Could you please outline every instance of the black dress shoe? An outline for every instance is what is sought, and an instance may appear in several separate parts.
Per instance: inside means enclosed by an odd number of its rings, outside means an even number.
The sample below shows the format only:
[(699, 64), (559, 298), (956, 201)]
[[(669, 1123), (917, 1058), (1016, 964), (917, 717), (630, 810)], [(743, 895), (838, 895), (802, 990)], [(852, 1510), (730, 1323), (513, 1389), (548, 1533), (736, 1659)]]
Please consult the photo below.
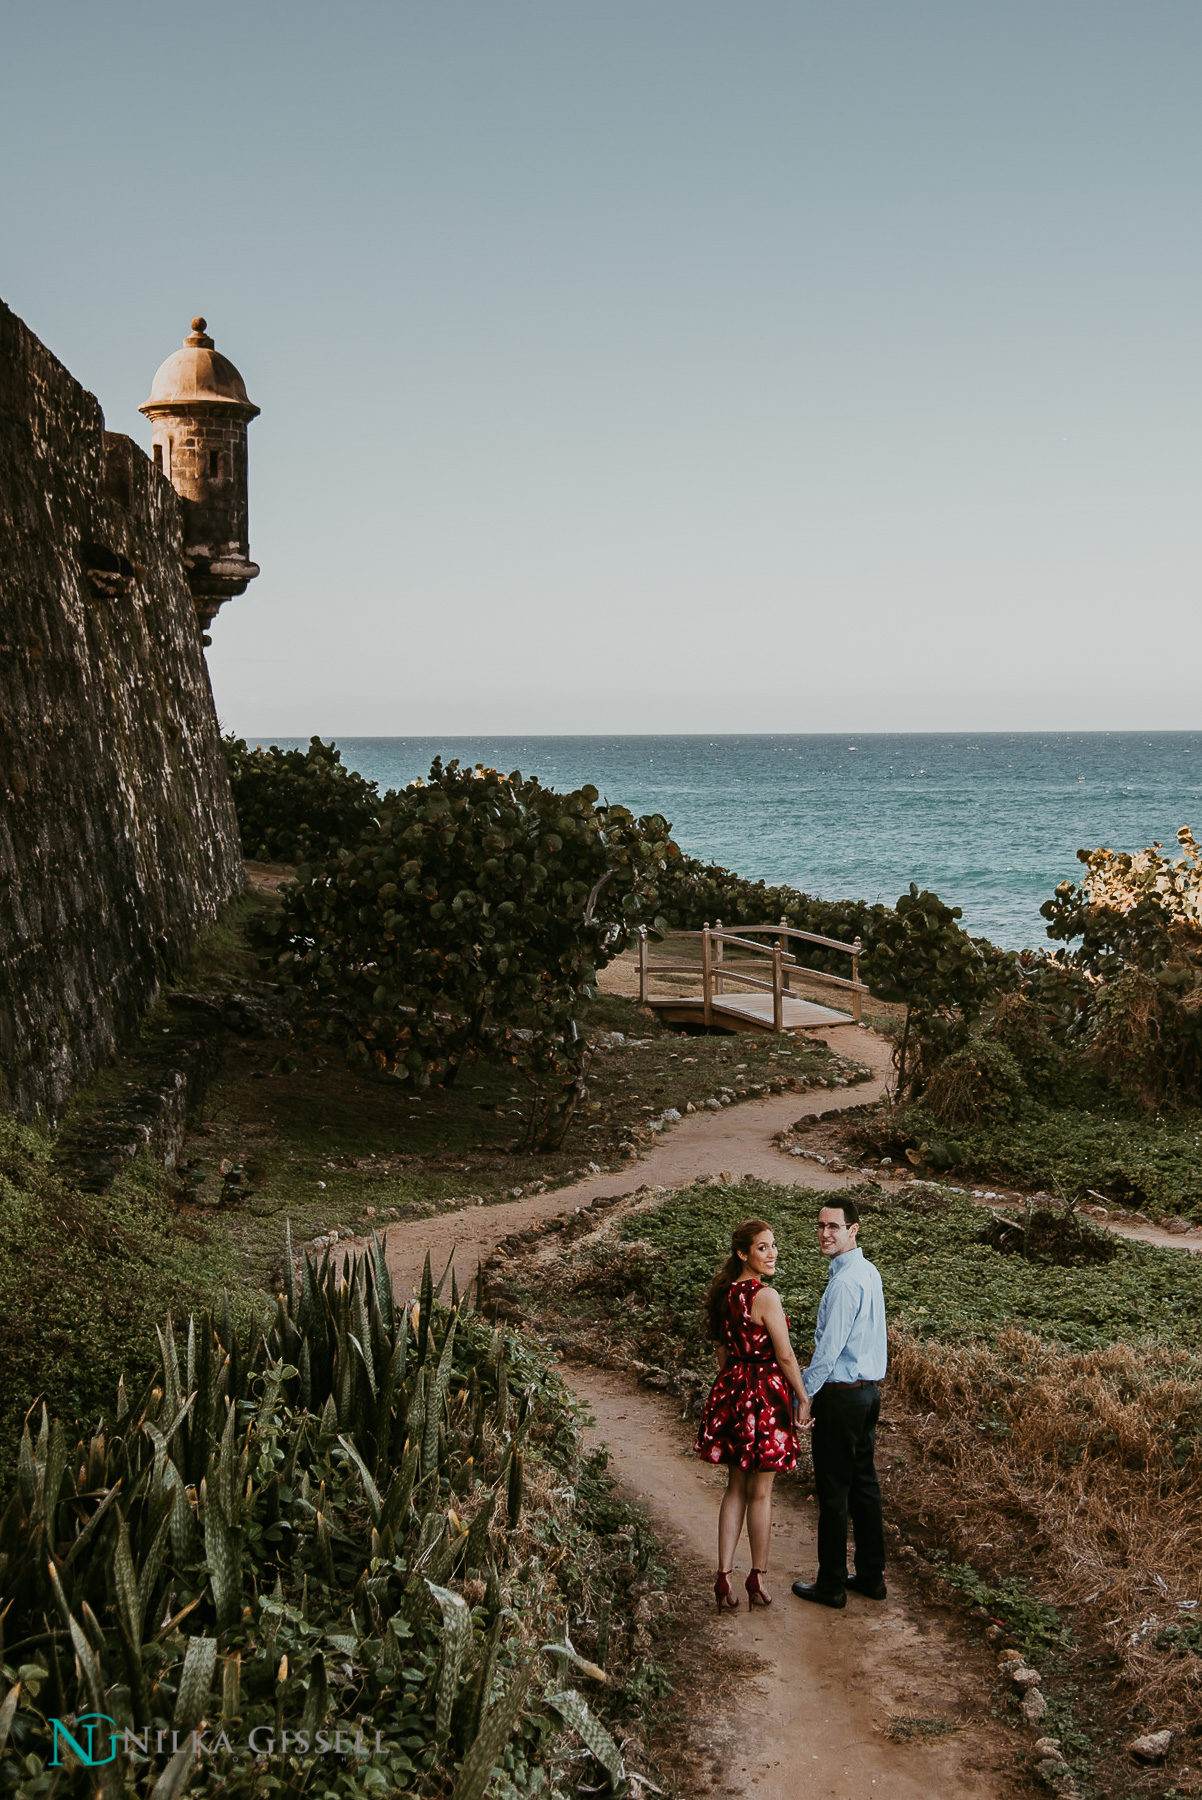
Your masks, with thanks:
[(847, 1588), (875, 1601), (884, 1601), (887, 1597), (887, 1588), (882, 1576), (866, 1577), (854, 1575), (847, 1580)]
[(823, 1588), (814, 1583), (806, 1583), (799, 1580), (792, 1583), (792, 1592), (799, 1598), (835, 1609), (843, 1609), (846, 1605), (846, 1593), (842, 1590), (834, 1590)]

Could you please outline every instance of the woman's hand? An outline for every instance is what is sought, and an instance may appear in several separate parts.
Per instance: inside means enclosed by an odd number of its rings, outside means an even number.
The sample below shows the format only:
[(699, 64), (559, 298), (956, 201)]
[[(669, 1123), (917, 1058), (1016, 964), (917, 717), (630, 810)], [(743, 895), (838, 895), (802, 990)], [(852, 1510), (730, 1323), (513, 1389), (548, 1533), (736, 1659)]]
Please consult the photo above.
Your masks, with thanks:
[(751, 1318), (767, 1332), (779, 1367), (793, 1390), (803, 1429), (809, 1429), (809, 1400), (802, 1381), (801, 1372), (790, 1340), (788, 1326), (779, 1295), (773, 1289), (763, 1286), (756, 1293), (751, 1309)]

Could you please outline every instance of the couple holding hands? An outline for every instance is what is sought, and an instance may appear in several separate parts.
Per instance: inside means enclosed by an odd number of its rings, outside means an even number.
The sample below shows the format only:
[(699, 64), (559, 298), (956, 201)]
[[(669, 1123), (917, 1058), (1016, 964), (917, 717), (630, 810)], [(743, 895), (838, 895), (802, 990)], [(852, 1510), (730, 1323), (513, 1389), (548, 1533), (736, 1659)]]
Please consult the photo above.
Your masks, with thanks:
[[(844, 1608), (847, 1588), (877, 1601), (886, 1598), (881, 1493), (874, 1465), (875, 1433), (887, 1360), (886, 1328), (881, 1276), (858, 1247), (859, 1211), (852, 1200), (839, 1200), (822, 1208), (817, 1219), (818, 1246), (828, 1261), (827, 1285), (817, 1314), (814, 1355), (803, 1373), (794, 1354), (781, 1299), (767, 1283), (774, 1275), (778, 1251), (771, 1225), (760, 1219), (745, 1220), (732, 1234), (730, 1255), (714, 1275), (705, 1300), (709, 1335), (716, 1345), (719, 1373), (705, 1406), (695, 1450), (703, 1462), (728, 1465), (729, 1477), (719, 1516), (716, 1597), (719, 1611), (739, 1606), (729, 1587), (736, 1549), (745, 1523), (753, 1565), (745, 1583), (749, 1606), (772, 1604), (760, 1578), (767, 1574), (774, 1475), (797, 1467), (799, 1430), (810, 1430), (819, 1511), (817, 1579), (792, 1583), (795, 1596), (834, 1608)], [(854, 1539), (854, 1576), (847, 1570), (847, 1529), (850, 1516)]]

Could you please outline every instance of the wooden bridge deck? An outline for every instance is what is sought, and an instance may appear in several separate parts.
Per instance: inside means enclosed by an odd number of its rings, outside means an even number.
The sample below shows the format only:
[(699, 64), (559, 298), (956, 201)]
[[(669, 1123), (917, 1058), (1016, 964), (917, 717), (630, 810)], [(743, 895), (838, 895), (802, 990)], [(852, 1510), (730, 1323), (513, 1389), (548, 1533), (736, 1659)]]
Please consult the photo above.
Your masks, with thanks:
[[(862, 997), (869, 991), (858, 977), (860, 939), (850, 944), (791, 927), (783, 917), (777, 925), (745, 925), (733, 931), (707, 924), (700, 930), (670, 930), (665, 937), (682, 946), (691, 939), (700, 951), (700, 961), (652, 962), (646, 928), (639, 930), (640, 1001), (670, 1023), (695, 1024), (732, 1031), (749, 1030), (783, 1031), (860, 1022)], [(850, 957), (851, 978), (803, 967), (789, 945), (812, 944)], [(789, 993), (792, 973), (807, 981), (834, 987), (850, 999), (851, 1015)], [(700, 979), (701, 995), (650, 993), (651, 981), (678, 983), (683, 976), (690, 985)]]
[[(772, 994), (712, 994), (710, 1004), (712, 1026), (731, 1031), (754, 1030), (775, 1031), (774, 1003)], [(785, 994), (782, 998), (782, 1029), (787, 1031), (854, 1023), (852, 1015)], [(644, 1003), (667, 1022), (673, 1024), (704, 1024), (705, 996), (648, 994)]]

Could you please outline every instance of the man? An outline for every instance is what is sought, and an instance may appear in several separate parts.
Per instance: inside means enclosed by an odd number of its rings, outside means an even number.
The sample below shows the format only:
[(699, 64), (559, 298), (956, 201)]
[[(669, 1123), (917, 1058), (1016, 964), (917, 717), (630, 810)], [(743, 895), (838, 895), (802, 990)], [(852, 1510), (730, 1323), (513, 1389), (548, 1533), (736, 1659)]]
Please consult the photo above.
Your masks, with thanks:
[[(814, 1583), (793, 1582), (794, 1595), (833, 1608), (845, 1608), (847, 1587), (874, 1600), (886, 1599), (884, 1541), (880, 1487), (874, 1465), (875, 1431), (880, 1409), (879, 1383), (885, 1375), (887, 1360), (886, 1327), (881, 1276), (858, 1247), (859, 1213), (853, 1200), (822, 1207), (817, 1222), (819, 1246), (829, 1263), (827, 1285), (817, 1314), (814, 1355), (802, 1378), (809, 1404), (799, 1412), (802, 1425), (812, 1422), (812, 1449), (818, 1505), (818, 1575)], [(855, 1575), (847, 1576), (847, 1528), (850, 1514), (855, 1542)]]

